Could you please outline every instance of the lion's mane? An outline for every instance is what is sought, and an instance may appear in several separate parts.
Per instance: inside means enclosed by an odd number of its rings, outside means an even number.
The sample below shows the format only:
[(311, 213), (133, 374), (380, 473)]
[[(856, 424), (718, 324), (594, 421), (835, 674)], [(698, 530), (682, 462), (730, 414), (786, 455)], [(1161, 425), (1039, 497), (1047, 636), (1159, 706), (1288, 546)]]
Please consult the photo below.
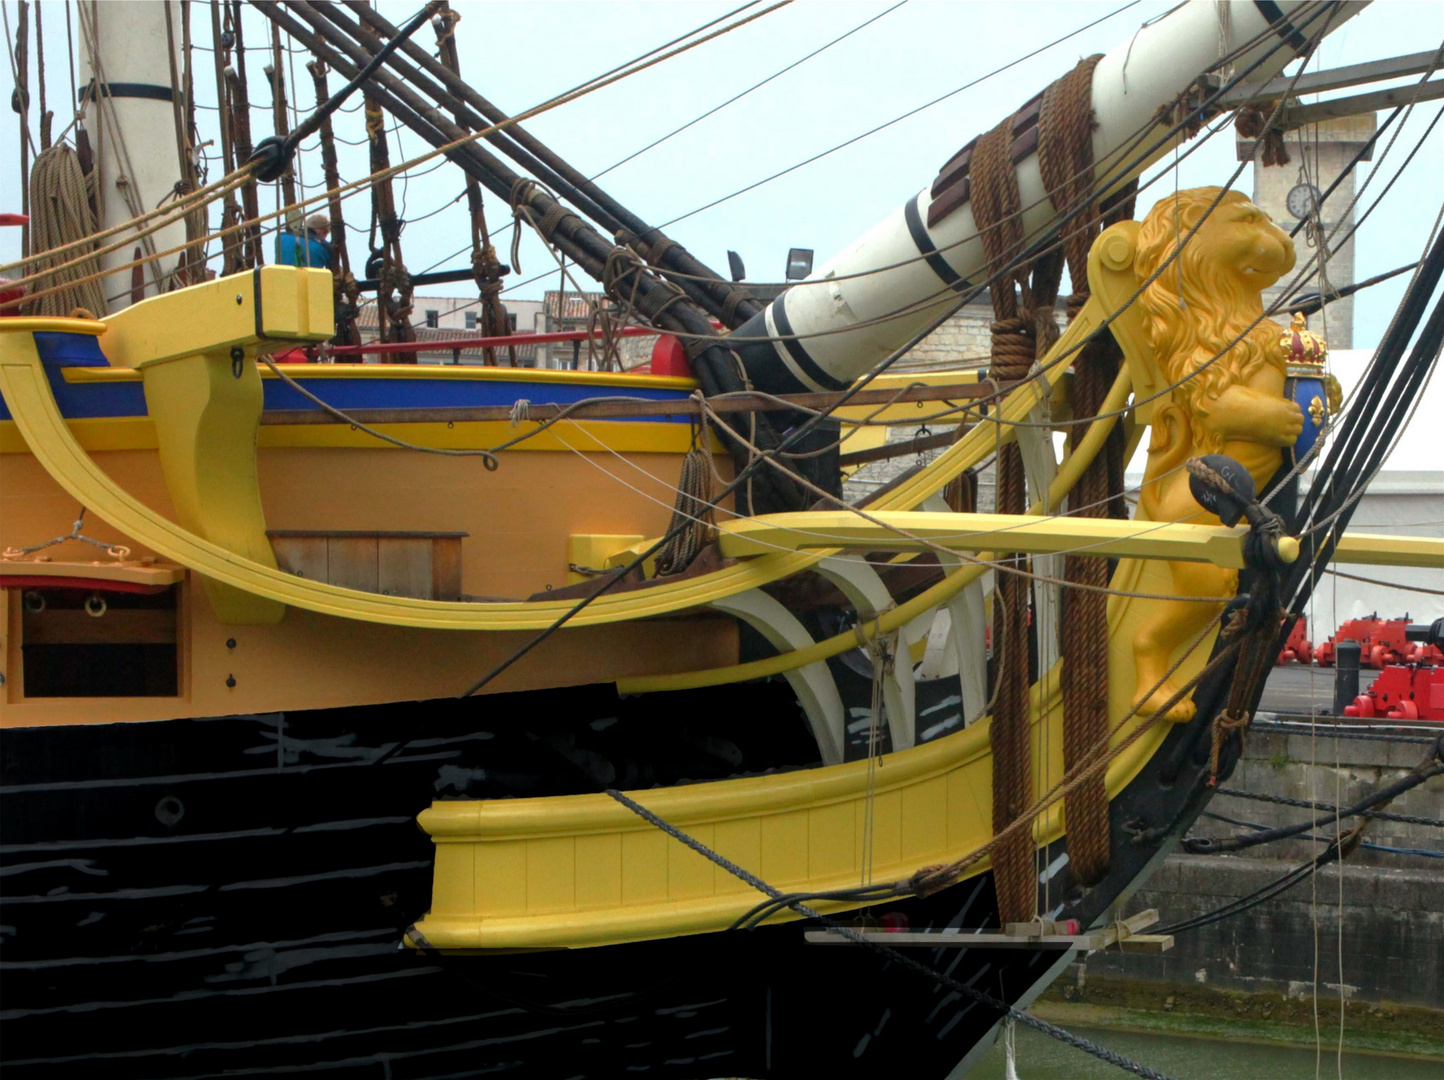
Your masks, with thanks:
[[(1277, 326), (1268, 319), (1244, 334), (1258, 312), (1258, 296), (1239, 286), (1231, 275), (1222, 273), (1199, 244), (1185, 244), (1181, 254), (1144, 291), (1138, 300), (1146, 330), (1166, 382), (1177, 385), (1173, 398), (1187, 416), (1201, 417), (1200, 399), (1217, 397), (1230, 386), (1248, 381), (1264, 364), (1283, 364), (1272, 347), (1278, 336)], [(1152, 276), (1203, 217), (1221, 191), (1216, 186), (1181, 191), (1176, 198), (1160, 199), (1144, 220), (1138, 233), (1135, 267), (1140, 279)], [(1202, 453), (1220, 449), (1207, 424), (1190, 423), (1195, 448)], [(1243, 337), (1216, 361), (1209, 362), (1243, 333)], [(1232, 192), (1224, 200), (1244, 198)]]

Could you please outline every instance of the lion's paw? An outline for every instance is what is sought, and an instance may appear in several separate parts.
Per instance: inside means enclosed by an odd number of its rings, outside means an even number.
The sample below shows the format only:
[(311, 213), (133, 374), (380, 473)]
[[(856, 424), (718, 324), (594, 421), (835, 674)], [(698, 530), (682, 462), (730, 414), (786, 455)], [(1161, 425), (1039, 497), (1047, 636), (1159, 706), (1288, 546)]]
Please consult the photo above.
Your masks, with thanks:
[(1185, 723), (1193, 718), (1196, 710), (1193, 701), (1187, 698), (1177, 701), (1170, 708), (1165, 708), (1178, 691), (1169, 684), (1165, 684), (1137, 703), (1137, 714), (1145, 719), (1151, 719), (1156, 715), (1161, 713), (1160, 719), (1173, 723)]

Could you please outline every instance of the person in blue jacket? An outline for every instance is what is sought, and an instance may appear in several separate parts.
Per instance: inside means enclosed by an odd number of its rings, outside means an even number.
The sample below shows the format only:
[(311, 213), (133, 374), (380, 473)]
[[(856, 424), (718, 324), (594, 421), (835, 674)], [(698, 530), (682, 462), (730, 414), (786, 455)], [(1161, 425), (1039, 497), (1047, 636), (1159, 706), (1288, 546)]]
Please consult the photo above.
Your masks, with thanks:
[(332, 251), (329, 243), (330, 219), (324, 215), (316, 213), (304, 222), (305, 232), (304, 238), (297, 233), (301, 230), (292, 227), (281, 233), (277, 242), (277, 264), (324, 269), (330, 269), (332, 264)]

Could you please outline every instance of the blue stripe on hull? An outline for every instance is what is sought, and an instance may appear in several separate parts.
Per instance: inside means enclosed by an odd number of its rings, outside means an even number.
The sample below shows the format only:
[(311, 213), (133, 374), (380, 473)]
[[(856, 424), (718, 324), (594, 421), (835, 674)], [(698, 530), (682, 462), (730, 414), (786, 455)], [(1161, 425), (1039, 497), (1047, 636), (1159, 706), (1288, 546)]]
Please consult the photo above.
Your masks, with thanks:
[[(485, 406), (510, 406), (523, 399), (535, 404), (569, 404), (595, 397), (626, 397), (654, 401), (686, 401), (688, 390), (651, 387), (603, 386), (531, 381), (522, 376), (513, 380), (371, 377), (308, 379), (305, 367), (287, 372), (329, 403), (340, 409), (387, 408), (459, 408)], [(149, 415), (141, 382), (70, 383), (64, 379), (63, 368), (109, 366), (94, 336), (68, 333), (36, 333), (34, 338), (62, 414), (69, 419), (140, 417)], [(264, 379), (264, 407), (268, 410), (316, 410), (315, 405), (281, 381)], [(688, 423), (688, 415), (630, 418), (634, 422)], [(0, 399), (0, 421), (13, 419), (6, 406)]]

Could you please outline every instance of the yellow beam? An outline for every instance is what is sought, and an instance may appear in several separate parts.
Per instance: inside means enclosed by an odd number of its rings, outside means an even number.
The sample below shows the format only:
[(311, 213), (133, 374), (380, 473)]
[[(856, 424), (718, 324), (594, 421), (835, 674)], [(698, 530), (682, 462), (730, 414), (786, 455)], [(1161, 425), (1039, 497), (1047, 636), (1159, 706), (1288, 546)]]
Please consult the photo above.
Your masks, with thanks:
[[(718, 528), (723, 557), (738, 558), (785, 550), (848, 548), (866, 550), (926, 551), (935, 544), (952, 550), (1039, 554), (1078, 552), (1104, 556), (1207, 562), (1229, 569), (1245, 568), (1243, 544), (1247, 528), (1088, 518), (894, 511), (871, 514), (872, 521), (849, 511), (824, 511), (773, 515), (730, 521)], [(1287, 537), (1279, 545), (1287, 562), (1297, 553), (1297, 542)]]
[(1332, 562), (1360, 565), (1419, 567), (1444, 570), (1444, 539), (1376, 534), (1346, 533), (1338, 540)]
[(269, 266), (149, 298), (105, 319), (101, 346), (112, 365), (132, 368), (205, 353), (224, 353), (235, 345), (254, 351), (258, 342), (274, 341), (274, 348), (289, 348), (300, 342), (325, 340), (334, 335), (332, 276), (329, 271), (277, 266)]

